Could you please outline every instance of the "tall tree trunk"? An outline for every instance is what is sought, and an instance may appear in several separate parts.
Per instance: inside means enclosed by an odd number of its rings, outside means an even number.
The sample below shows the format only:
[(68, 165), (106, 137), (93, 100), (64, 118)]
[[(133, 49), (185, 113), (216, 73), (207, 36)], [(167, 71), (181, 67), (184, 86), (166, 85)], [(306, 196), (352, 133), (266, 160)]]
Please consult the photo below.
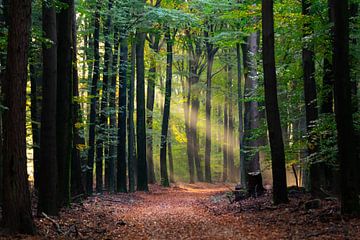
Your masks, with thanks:
[[(356, 113), (359, 109), (359, 100), (358, 91), (359, 85), (358, 76), (358, 72), (354, 71), (350, 76), (351, 80), (351, 89), (352, 99), (353, 113)], [(354, 1), (350, 4), (349, 13), (349, 17), (355, 31), (358, 31), (358, 23), (357, 23), (359, 8), (359, 3), (355, 1)], [(353, 67), (357, 66), (359, 63), (354, 56), (350, 56), (350, 69)], [(356, 46), (358, 42), (358, 38), (356, 34), (355, 35), (355, 36), (350, 39), (350, 41), (351, 45)], [(359, 141), (360, 139), (359, 133), (355, 133), (358, 135), (356, 137)], [(358, 150), (360, 147), (358, 143), (358, 145)]]
[(239, 43), (236, 45), (237, 59), (237, 79), (238, 101), (238, 107), (239, 127), (238, 129), (239, 143), (240, 169), (240, 182), (242, 186), (246, 186), (246, 177), (245, 179), (246, 171), (244, 158), (243, 149), (243, 136), (244, 131), (243, 126), (244, 126), (243, 117), (243, 103), (242, 82), (242, 72), (241, 51), (241, 47)]
[(104, 26), (104, 36), (105, 42), (104, 49), (105, 47), (104, 58), (103, 78), (102, 87), (102, 91), (101, 102), (99, 112), (99, 116), (98, 137), (96, 141), (97, 148), (96, 173), (96, 190), (98, 193), (102, 193), (104, 182), (103, 184), (103, 179), (104, 161), (106, 166), (108, 166), (109, 157), (107, 153), (108, 140), (108, 109), (109, 93), (108, 91), (110, 67), (111, 56), (112, 50), (110, 42), (111, 21), (111, 17), (112, 1), (110, 0), (108, 2), (107, 17)]
[(70, 205), (70, 169), (73, 137), (72, 134), (72, 114), (71, 110), (73, 98), (72, 87), (73, 89), (72, 80), (72, 11), (72, 6), (75, 2), (72, 0), (62, 0), (62, 2), (68, 6), (62, 9), (57, 15), (57, 29), (60, 34), (58, 37), (58, 66), (57, 97), (57, 154), (58, 168), (59, 206)]
[(8, 40), (6, 73), (3, 85), (4, 93), (4, 105), (8, 108), (4, 114), (4, 127), (3, 162), (4, 166), (3, 187), (3, 202), (2, 211), (4, 227), (9, 229), (12, 232), (18, 232), (28, 234), (35, 234), (35, 229), (31, 209), (30, 195), (27, 177), (26, 156), (26, 93), (28, 49), (30, 36), (31, 14), (31, 0), (13, 0), (9, 2), (9, 25)]
[[(308, 137), (308, 149), (309, 157), (313, 156), (317, 153), (318, 149), (318, 141), (317, 136), (314, 135), (313, 130), (314, 121), (318, 120), (317, 97), (315, 77), (315, 64), (314, 59), (315, 55), (313, 51), (312, 43), (305, 43), (302, 54), (304, 77), (303, 75), (304, 83), (304, 91), (306, 111), (306, 117)], [(315, 163), (310, 163), (310, 170), (311, 192), (313, 196), (321, 196), (321, 188), (323, 181), (323, 172), (324, 168), (323, 164)], [(311, 5), (309, 0), (302, 0), (302, 12), (304, 16), (310, 16), (310, 9)], [(305, 30), (304, 38), (309, 37), (309, 33), (314, 32), (311, 28), (309, 23), (304, 23), (304, 32)]]
[(211, 125), (211, 99), (212, 93), (211, 89), (212, 85), (212, 66), (213, 68), (214, 57), (211, 50), (209, 51), (208, 49), (207, 56), (207, 78), (206, 99), (206, 133), (205, 154), (205, 181), (210, 183), (212, 181), (211, 178), (211, 147), (212, 143), (211, 138), (212, 138)]
[(189, 126), (190, 126), (189, 130), (189, 134), (191, 141), (191, 145), (192, 155), (194, 160), (197, 178), (201, 182), (203, 181), (203, 177), (201, 167), (199, 152), (198, 135), (197, 131), (198, 117), (199, 109), (200, 105), (199, 96), (200, 92), (196, 88), (196, 86), (199, 82), (199, 76), (197, 72), (197, 64), (194, 60), (190, 60), (189, 64), (190, 72), (190, 90), (192, 93), (192, 97), (190, 100), (191, 108), (189, 112)]
[[(2, 198), (3, 188), (3, 154), (2, 156), (3, 148), (3, 112), (0, 112), (0, 202), (2, 202), (3, 196)], [(0, 94), (0, 100), (3, 105), (3, 88), (2, 88), (5, 76), (5, 70), (7, 58), (6, 53), (6, 46), (1, 47), (0, 56), (0, 87), (1, 85)], [(4, 30), (8, 28), (7, 12), (8, 6), (8, 2), (7, 0), (3, 0), (2, 2), (3, 8), (1, 17), (0, 22), (0, 27)], [(6, 37), (4, 32), (0, 32), (0, 37), (2, 38)]]
[(190, 108), (191, 90), (191, 86), (190, 79), (188, 76), (187, 79), (186, 83), (181, 78), (181, 82), (184, 95), (183, 94), (184, 104), (183, 102), (184, 110), (185, 130), (187, 141), (187, 152), (188, 162), (189, 178), (189, 182), (194, 184), (195, 180), (194, 167), (194, 162), (192, 146), (193, 146), (192, 141), (192, 139), (190, 135), (191, 131), (190, 130)]
[(135, 164), (136, 156), (135, 145), (134, 122), (134, 107), (135, 75), (136, 53), (136, 45), (134, 41), (132, 41), (131, 54), (131, 77), (128, 92), (129, 92), (128, 97), (128, 170), (129, 188), (129, 192), (134, 192), (135, 190), (135, 172), (136, 168)]
[(168, 147), (168, 159), (169, 165), (170, 179), (170, 183), (175, 183), (174, 172), (173, 156), (172, 149), (172, 144), (171, 133), (171, 129), (169, 129), (168, 134), (168, 138), (169, 140), (167, 141)]
[(137, 119), (136, 123), (137, 127), (137, 191), (148, 191), (147, 161), (146, 160), (146, 135), (145, 112), (145, 90), (144, 73), (145, 69), (144, 62), (144, 53), (145, 37), (145, 33), (138, 30), (136, 34), (136, 41), (137, 39), (136, 48), (136, 66), (137, 80), (136, 84), (137, 110)]
[(223, 182), (226, 182), (228, 179), (228, 148), (229, 150), (228, 145), (228, 98), (226, 94), (224, 104), (224, 125), (223, 144)]
[[(72, 112), (73, 116), (73, 121), (72, 125), (73, 131), (73, 136), (74, 136), (72, 149), (71, 170), (71, 196), (77, 196), (85, 193), (84, 185), (82, 179), (82, 162), (80, 150), (78, 149), (78, 145), (85, 144), (85, 139), (81, 135), (80, 129), (77, 125), (77, 123), (82, 123), (81, 107), (78, 101), (73, 100)], [(71, 9), (72, 13), (72, 45), (73, 43), (72, 52), (72, 56), (73, 62), (72, 66), (73, 76), (73, 94), (74, 98), (79, 98), (79, 83), (77, 61), (77, 34), (76, 15), (75, 4), (73, 4)]]
[(42, 102), (41, 125), (40, 139), (41, 143), (40, 149), (41, 153), (39, 173), (39, 190), (38, 213), (40, 214), (43, 212), (52, 215), (58, 215), (59, 210), (58, 205), (58, 173), (56, 127), (56, 120), (57, 107), (56, 103), (57, 99), (57, 45), (56, 10), (52, 5), (52, 1), (48, 3), (43, 3), (42, 11), (43, 19), (43, 27), (44, 37), (50, 40), (54, 43), (49, 47), (43, 44), (43, 91)]
[(117, 157), (117, 134), (116, 107), (116, 82), (118, 73), (119, 49), (119, 32), (116, 27), (114, 30), (114, 49), (112, 63), (112, 69), (111, 82), (109, 92), (109, 103), (110, 119), (109, 134), (110, 142), (109, 151), (109, 155), (108, 172), (105, 173), (108, 184), (108, 188), (110, 192), (114, 192), (115, 188), (115, 164)]
[(358, 195), (359, 191), (357, 184), (359, 181), (358, 173), (359, 171), (358, 158), (356, 149), (356, 145), (352, 114), (351, 97), (350, 66), (349, 68), (349, 22), (348, 1), (334, 0), (334, 21), (335, 25), (334, 36), (334, 62), (335, 84), (335, 108), (338, 137), (338, 158), (340, 163), (341, 185), (341, 212), (344, 214), (360, 214), (360, 208)]
[(205, 182), (211, 182), (211, 151), (212, 142), (211, 119), (211, 113), (212, 107), (211, 103), (212, 93), (212, 72), (215, 55), (218, 50), (209, 40), (209, 36), (212, 31), (213, 33), (213, 25), (209, 24), (208, 29), (204, 33), (205, 38), (207, 38), (206, 42), (207, 58), (207, 70), (206, 93), (206, 127), (205, 160)]
[(232, 92), (233, 88), (232, 79), (232, 68), (229, 64), (228, 69), (228, 80), (229, 88), (228, 88), (230, 92), (229, 95), (229, 102), (228, 129), (228, 173), (229, 179), (231, 182), (235, 182), (235, 174), (234, 153), (234, 122), (232, 100)]
[(148, 170), (148, 181), (152, 184), (156, 182), (154, 169), (153, 154), (153, 115), (155, 95), (156, 68), (157, 67), (156, 60), (154, 54), (158, 54), (159, 50), (159, 44), (160, 36), (151, 36), (150, 48), (155, 52), (150, 55), (150, 66), (148, 79), (147, 92), (147, 100), (146, 104), (147, 112), (146, 120), (147, 130), (148, 128), (150, 133), (147, 137), (147, 146), (146, 150), (147, 154)]
[(265, 90), (265, 101), (270, 145), (271, 149), (273, 184), (273, 198), (274, 204), (284, 203), (288, 202), (287, 193), (284, 146), (282, 137), (280, 115), (278, 106), (277, 93), (276, 66), (275, 66), (274, 33), (273, 1), (273, 0), (262, 0), (262, 9), (263, 55), (264, 84)]
[(99, 67), (100, 63), (99, 45), (100, 25), (100, 9), (101, 5), (98, 0), (96, 3), (96, 9), (94, 19), (94, 35), (93, 40), (94, 44), (93, 47), (94, 53), (93, 76), (91, 86), (91, 97), (90, 114), (89, 118), (90, 120), (89, 125), (90, 123), (89, 130), (89, 144), (87, 169), (86, 189), (88, 194), (91, 195), (93, 192), (93, 174), (94, 166), (95, 144), (95, 136), (96, 118), (97, 98), (98, 91), (97, 87), (99, 79), (100, 71)]
[(248, 43), (247, 44), (244, 64), (246, 65), (247, 72), (245, 75), (245, 85), (244, 96), (246, 100), (244, 106), (244, 138), (243, 142), (244, 148), (248, 152), (244, 156), (244, 160), (246, 172), (245, 177), (246, 183), (248, 186), (248, 173), (260, 173), (260, 165), (258, 147), (259, 146), (258, 139), (252, 139), (252, 132), (259, 127), (259, 119), (258, 102), (251, 99), (254, 95), (258, 86), (258, 79), (257, 66), (256, 55), (258, 52), (258, 47), (259, 33), (257, 32), (251, 34), (248, 39)]
[(126, 178), (127, 180), (126, 173), (127, 171), (126, 166), (126, 130), (127, 108), (126, 104), (127, 94), (127, 80), (128, 58), (128, 41), (126, 36), (122, 35), (120, 37), (120, 63), (119, 86), (119, 103), (118, 126), (118, 148), (117, 155), (118, 153), (117, 162), (118, 162), (117, 169), (117, 192), (127, 192), (127, 183)]
[(168, 177), (166, 157), (167, 146), (169, 126), (170, 110), (171, 101), (172, 87), (172, 75), (173, 53), (173, 43), (170, 34), (170, 29), (165, 34), (167, 45), (167, 56), (166, 79), (166, 86), (164, 106), (164, 111), (162, 125), (161, 135), (160, 154), (160, 160), (161, 180), (161, 184), (166, 187), (170, 186), (169, 178)]

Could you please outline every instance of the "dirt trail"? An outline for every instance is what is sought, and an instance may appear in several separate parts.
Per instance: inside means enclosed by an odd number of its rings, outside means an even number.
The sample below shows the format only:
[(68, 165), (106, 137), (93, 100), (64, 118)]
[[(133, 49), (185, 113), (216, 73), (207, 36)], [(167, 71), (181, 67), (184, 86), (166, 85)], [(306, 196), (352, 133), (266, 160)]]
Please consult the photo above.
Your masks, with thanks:
[[(216, 201), (216, 197), (211, 197), (222, 192), (229, 191), (229, 187), (222, 185), (199, 184), (193, 185), (187, 184), (184, 184), (168, 189), (152, 186), (150, 193), (136, 193), (126, 201), (116, 204), (118, 200), (113, 196), (105, 197), (101, 197), (98, 202), (98, 207), (105, 209), (110, 207), (111, 210), (103, 217), (114, 220), (108, 226), (104, 226), (110, 222), (102, 222), (99, 226), (111, 229), (111, 232), (104, 230), (103, 239), (270, 239), (260, 232), (256, 225), (250, 224), (244, 224), (244, 222), (240, 217), (233, 214), (219, 215), (214, 214), (210, 209), (206, 207), (206, 202), (211, 201)], [(112, 203), (108, 206), (103, 206), (104, 202)], [(93, 203), (89, 203), (88, 207), (93, 206)], [(276, 234), (271, 236), (276, 238)], [(99, 236), (93, 238), (99, 238)]]
[[(225, 195), (233, 186), (201, 183), (203, 184), (180, 184), (171, 188), (163, 188), (156, 185), (151, 185), (149, 193), (139, 192), (127, 194), (105, 194), (93, 196), (78, 204), (74, 204), (69, 208), (62, 211), (59, 217), (39, 218), (35, 219), (39, 234), (35, 237), (18, 236), (12, 239), (127, 239), (135, 240), (140, 239), (158, 240), (187, 239), (257, 239), (360, 239), (360, 221), (356, 219), (345, 221), (338, 213), (338, 207), (336, 202), (322, 202), (323, 206), (319, 210), (309, 211), (303, 210), (301, 203), (306, 196), (291, 199), (290, 204), (279, 206), (273, 206), (271, 202), (271, 195), (269, 194), (257, 199), (248, 199), (236, 204), (230, 204)], [(9, 237), (0, 233), (0, 239), (9, 239)]]

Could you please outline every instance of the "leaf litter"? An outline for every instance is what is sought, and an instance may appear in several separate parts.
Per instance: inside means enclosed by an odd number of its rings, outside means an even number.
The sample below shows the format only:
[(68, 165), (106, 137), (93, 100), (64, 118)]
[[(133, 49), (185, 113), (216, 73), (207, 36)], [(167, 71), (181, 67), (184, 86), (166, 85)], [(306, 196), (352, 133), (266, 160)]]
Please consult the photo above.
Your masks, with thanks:
[(167, 239), (282, 239), (360, 239), (360, 222), (358, 218), (345, 218), (340, 215), (339, 203), (334, 199), (322, 200), (320, 208), (307, 210), (304, 205), (311, 197), (305, 194), (290, 196), (290, 203), (274, 207), (271, 201), (271, 193), (269, 192), (258, 198), (250, 198), (237, 202), (229, 201), (229, 191), (235, 187), (232, 185), (196, 183), (198, 184), (178, 184), (170, 188), (164, 188), (157, 185), (151, 185), (148, 193), (143, 192), (95, 195), (86, 199), (81, 203), (72, 204), (69, 208), (63, 209), (58, 217), (44, 215), (34, 218), (38, 229), (38, 236), (29, 236), (19, 235), (11, 237), (0, 231), (0, 239), (102, 239), (106, 240), (119, 239), (152, 239), (156, 240)]

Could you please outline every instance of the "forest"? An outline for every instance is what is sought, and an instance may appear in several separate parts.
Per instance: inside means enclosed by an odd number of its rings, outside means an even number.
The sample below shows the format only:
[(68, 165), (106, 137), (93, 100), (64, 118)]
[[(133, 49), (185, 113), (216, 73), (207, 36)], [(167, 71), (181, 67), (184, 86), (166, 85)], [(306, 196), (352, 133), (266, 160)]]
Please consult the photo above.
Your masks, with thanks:
[(46, 0), (0, 0), (0, 239), (360, 239), (360, 31), (359, 0)]

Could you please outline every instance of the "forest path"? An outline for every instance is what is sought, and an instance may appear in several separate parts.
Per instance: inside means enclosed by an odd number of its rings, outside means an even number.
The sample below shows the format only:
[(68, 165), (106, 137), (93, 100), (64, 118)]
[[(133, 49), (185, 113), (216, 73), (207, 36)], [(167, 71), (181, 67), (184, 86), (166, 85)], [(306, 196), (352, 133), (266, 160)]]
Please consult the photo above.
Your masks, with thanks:
[[(208, 207), (206, 203), (214, 203), (222, 196), (224, 192), (229, 191), (231, 186), (224, 185), (206, 184), (180, 184), (171, 188), (164, 188), (152, 185), (149, 193), (138, 192), (133, 194), (123, 195), (106, 195), (94, 197), (91, 202), (85, 204), (86, 212), (93, 211), (93, 215), (88, 217), (98, 222), (95, 232), (102, 235), (97, 237), (93, 235), (94, 239), (186, 239), (270, 239), (258, 229), (258, 224), (254, 223), (248, 225), (245, 219), (241, 219), (241, 215), (229, 214), (217, 214)], [(94, 207), (102, 212), (94, 211)]]
[[(229, 204), (226, 195), (234, 185), (197, 183), (195, 184), (177, 184), (170, 188), (164, 188), (157, 185), (150, 185), (150, 192), (144, 192), (95, 195), (78, 204), (72, 204), (71, 208), (65, 209), (61, 212), (60, 217), (50, 219), (42, 218), (35, 218), (39, 231), (40, 239), (129, 239), (133, 240), (140, 239), (158, 240), (189, 239), (286, 239), (286, 230), (277, 226), (276, 222), (272, 224), (265, 224), (259, 220), (265, 217), (251, 212), (239, 212), (237, 204)], [(270, 221), (274, 221), (270, 215)]]

